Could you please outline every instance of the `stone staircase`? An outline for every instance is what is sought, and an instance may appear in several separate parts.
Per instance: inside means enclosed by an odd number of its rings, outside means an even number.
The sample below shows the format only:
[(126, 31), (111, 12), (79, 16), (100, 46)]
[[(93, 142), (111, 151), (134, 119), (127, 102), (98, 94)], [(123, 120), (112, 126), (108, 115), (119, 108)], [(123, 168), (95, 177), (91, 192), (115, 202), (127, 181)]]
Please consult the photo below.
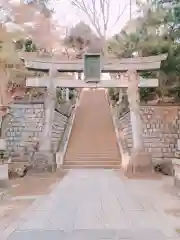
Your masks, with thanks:
[(77, 110), (72, 130), (64, 160), (64, 169), (81, 168), (105, 168), (116, 169), (120, 168), (120, 164), (121, 160), (116, 140), (116, 137), (111, 114), (107, 99), (106, 100), (105, 90), (83, 90), (79, 106)]

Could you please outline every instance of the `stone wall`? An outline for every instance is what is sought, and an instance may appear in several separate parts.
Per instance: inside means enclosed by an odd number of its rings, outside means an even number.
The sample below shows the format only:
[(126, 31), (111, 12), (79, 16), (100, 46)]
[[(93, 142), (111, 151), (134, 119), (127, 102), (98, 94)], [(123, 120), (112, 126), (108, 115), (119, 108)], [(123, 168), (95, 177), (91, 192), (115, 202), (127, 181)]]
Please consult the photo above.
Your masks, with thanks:
[[(141, 111), (143, 123), (144, 134), (143, 134), (145, 145), (146, 151), (151, 153), (154, 161), (162, 159), (168, 160), (174, 158), (177, 150), (177, 141), (180, 137), (180, 106), (174, 106), (141, 106)], [(124, 116), (118, 119), (117, 122), (120, 138), (122, 142), (122, 147), (124, 152), (131, 152), (132, 144), (132, 134), (130, 118), (130, 114), (126, 113)]]
[[(2, 133), (2, 137), (6, 139), (7, 147), (7, 153), (14, 152), (22, 152), (27, 144), (34, 142), (39, 141), (42, 133), (44, 122), (44, 102), (18, 103), (11, 104), (9, 115), (8, 113), (3, 121), (2, 129), (3, 129)], [(60, 146), (61, 140), (66, 127), (68, 121), (68, 117), (64, 115), (60, 112), (61, 107), (59, 105), (59, 110), (56, 109), (54, 115), (54, 121), (52, 129), (52, 143), (53, 151), (56, 152)], [(69, 107), (68, 109), (68, 115), (69, 113)], [(64, 107), (63, 110), (64, 112)]]
[(18, 152), (23, 151), (25, 146), (29, 142), (31, 142), (39, 139), (43, 128), (44, 114), (44, 108), (43, 110), (44, 104), (41, 102), (37, 103), (17, 103), (11, 105), (10, 107), (10, 111), (8, 115), (4, 121), (2, 128), (4, 129), (4, 133), (3, 134), (6, 140), (7, 144), (7, 151), (10, 152)]

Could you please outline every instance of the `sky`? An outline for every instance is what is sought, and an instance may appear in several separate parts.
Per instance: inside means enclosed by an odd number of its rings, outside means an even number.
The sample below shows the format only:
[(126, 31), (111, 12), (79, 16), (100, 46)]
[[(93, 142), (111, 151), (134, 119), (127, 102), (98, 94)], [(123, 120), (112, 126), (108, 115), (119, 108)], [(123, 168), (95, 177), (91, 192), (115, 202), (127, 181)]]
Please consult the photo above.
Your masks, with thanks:
[[(71, 4), (71, 0), (50, 0), (49, 3), (49, 7), (53, 9), (54, 9), (55, 13), (54, 14), (54, 18), (59, 24), (61, 26), (65, 27), (70, 28), (76, 25), (79, 21), (83, 21), (90, 25), (89, 19), (88, 19), (86, 15), (82, 13), (76, 8)], [(120, 31), (125, 25), (129, 20), (130, 15), (129, 6), (130, 0), (108, 0), (112, 2), (111, 3), (110, 19), (107, 33), (108, 37), (120, 32)], [(133, 18), (136, 14), (137, 8), (135, 2), (136, 4), (136, 0), (131, 0), (132, 4), (132, 8)], [(116, 19), (119, 14), (119, 12), (123, 12), (123, 13), (121, 17), (117, 23), (115, 24)], [(21, 0), (10, 0), (13, 2), (18, 2)], [(86, 2), (91, 3), (91, 0), (83, 0)], [(27, 2), (34, 0), (23, 0)], [(98, 4), (99, 1), (100, 0), (96, 0)], [(125, 8), (125, 11), (122, 10)], [(120, 4), (118, 3), (121, 2)]]
[[(51, 0), (50, 5), (55, 11), (55, 13), (54, 18), (58, 21), (60, 25), (71, 27), (75, 25), (80, 21), (83, 21), (90, 25), (90, 23), (86, 15), (81, 13), (80, 12), (80, 11), (73, 6), (71, 5), (70, 0)], [(129, 14), (130, 16), (129, 9), (129, 1), (131, 0), (110, 0), (111, 2), (111, 11), (110, 22), (108, 30), (108, 36), (111, 36), (116, 33), (120, 32), (120, 31), (125, 25), (129, 19)], [(114, 21), (115, 22), (119, 12), (119, 6), (120, 6), (120, 12), (124, 9), (125, 5), (127, 5), (126, 9), (117, 24), (114, 25)], [(132, 0), (132, 10), (133, 16), (135, 16), (137, 8), (135, 2), (135, 0)], [(118, 5), (120, 1), (123, 1), (120, 5)], [(89, 2), (92, 0), (84, 0)]]

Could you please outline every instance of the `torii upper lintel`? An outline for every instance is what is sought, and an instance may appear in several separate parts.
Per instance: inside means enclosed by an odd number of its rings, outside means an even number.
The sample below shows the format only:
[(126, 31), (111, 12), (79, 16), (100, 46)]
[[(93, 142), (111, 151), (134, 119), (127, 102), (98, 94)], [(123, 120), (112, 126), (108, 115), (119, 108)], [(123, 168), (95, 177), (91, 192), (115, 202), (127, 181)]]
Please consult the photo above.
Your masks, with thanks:
[[(167, 54), (163, 54), (161, 55), (145, 57), (126, 58), (118, 59), (114, 59), (102, 58), (101, 61), (101, 72), (124, 72), (129, 70), (144, 71), (156, 70), (160, 68), (161, 62), (167, 58)], [(84, 60), (82, 59), (70, 60), (59, 60), (51, 58), (41, 58), (29, 56), (29, 58), (27, 55), (21, 58), (25, 61), (25, 66), (30, 70), (37, 70), (39, 71), (48, 72), (52, 65), (60, 72), (83, 72), (84, 70)]]

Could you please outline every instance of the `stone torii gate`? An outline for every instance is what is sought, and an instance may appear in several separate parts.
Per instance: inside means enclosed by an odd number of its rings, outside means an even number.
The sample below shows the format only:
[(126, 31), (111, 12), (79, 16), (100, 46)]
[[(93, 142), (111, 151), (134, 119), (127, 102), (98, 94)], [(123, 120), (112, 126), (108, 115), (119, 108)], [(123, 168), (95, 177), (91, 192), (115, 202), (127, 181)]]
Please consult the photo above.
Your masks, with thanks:
[[(151, 157), (144, 151), (142, 120), (141, 122), (140, 110), (139, 87), (158, 87), (158, 79), (148, 79), (142, 81), (139, 76), (139, 72), (144, 71), (151, 71), (158, 70), (160, 67), (161, 61), (166, 59), (166, 55), (162, 55), (146, 57), (142, 57), (119, 59), (101, 59), (100, 54), (86, 54), (83, 60), (77, 60), (59, 61), (48, 58), (36, 58), (28, 57), (24, 58), (25, 66), (30, 70), (49, 72), (49, 76), (40, 78), (29, 78), (26, 83), (28, 87), (47, 87), (48, 95), (46, 101), (45, 126), (40, 149), (43, 151), (50, 152), (51, 148), (51, 129), (53, 127), (48, 125), (53, 117), (53, 111), (55, 104), (55, 91), (56, 87), (73, 88), (109, 88), (113, 87), (120, 88), (128, 87), (128, 96), (132, 128), (133, 142), (133, 149), (127, 170), (132, 172), (149, 170), (151, 167)], [(85, 80), (73, 80), (61, 79), (54, 74), (57, 72), (84, 72)], [(126, 72), (126, 82), (125, 78), (106, 80), (101, 80), (100, 77), (101, 72), (120, 73)]]

